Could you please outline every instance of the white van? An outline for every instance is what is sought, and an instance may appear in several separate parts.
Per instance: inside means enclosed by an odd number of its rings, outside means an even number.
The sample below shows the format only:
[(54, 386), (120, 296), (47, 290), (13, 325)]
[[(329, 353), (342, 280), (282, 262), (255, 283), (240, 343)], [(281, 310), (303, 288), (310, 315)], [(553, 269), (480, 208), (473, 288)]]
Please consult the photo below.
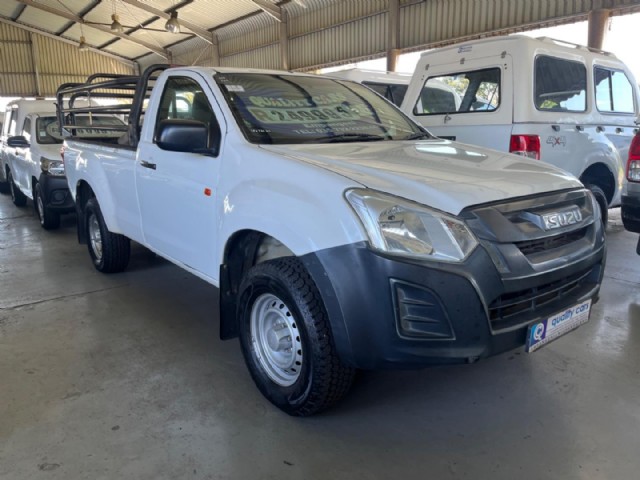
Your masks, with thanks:
[[(631, 139), (637, 129), (635, 121), (639, 111), (639, 93), (636, 81), (626, 66), (612, 54), (556, 40), (515, 35), (469, 42), (425, 52), (421, 57), (402, 105), (405, 113), (440, 137), (514, 153), (541, 160), (560, 167), (578, 177), (596, 196), (603, 211), (603, 221), (607, 218), (607, 206), (619, 206), (626, 159)], [(431, 100), (426, 92), (430, 87), (444, 83), (457, 91), (462, 101), (455, 109), (443, 108), (443, 104)]]

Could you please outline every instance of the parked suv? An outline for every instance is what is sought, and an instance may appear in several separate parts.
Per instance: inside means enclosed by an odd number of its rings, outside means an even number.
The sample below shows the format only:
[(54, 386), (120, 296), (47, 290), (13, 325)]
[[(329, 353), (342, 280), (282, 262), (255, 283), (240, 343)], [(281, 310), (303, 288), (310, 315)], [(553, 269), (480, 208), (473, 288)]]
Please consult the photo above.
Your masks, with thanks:
[[(602, 210), (602, 218), (606, 222), (608, 206), (619, 206), (629, 145), (637, 127), (634, 122), (638, 114), (640, 101), (637, 83), (627, 67), (611, 53), (545, 38), (536, 39), (517, 35), (469, 42), (424, 53), (421, 57), (402, 105), (404, 112), (440, 137), (518, 154), (555, 165), (578, 177), (594, 194)], [(440, 102), (430, 94), (432, 87), (443, 83), (456, 90), (462, 100), (452, 109), (452, 103)]]
[[(629, 231), (636, 233), (640, 233), (640, 133), (637, 133), (632, 140), (629, 152), (626, 173), (628, 181), (625, 186), (625, 190), (622, 196), (622, 204), (621, 211), (624, 227)], [(637, 248), (637, 252), (640, 256), (640, 237)]]

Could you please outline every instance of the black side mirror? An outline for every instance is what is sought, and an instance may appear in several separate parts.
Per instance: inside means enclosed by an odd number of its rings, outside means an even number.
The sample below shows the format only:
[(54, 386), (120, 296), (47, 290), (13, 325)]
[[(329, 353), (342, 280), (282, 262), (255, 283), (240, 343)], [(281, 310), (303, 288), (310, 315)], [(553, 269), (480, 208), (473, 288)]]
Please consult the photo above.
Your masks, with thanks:
[(205, 123), (193, 120), (181, 119), (168, 119), (159, 121), (156, 137), (156, 143), (158, 147), (164, 150), (181, 152), (198, 153), (207, 155), (216, 156), (219, 149), (219, 145), (209, 145), (209, 129)]
[(20, 148), (28, 148), (30, 147), (30, 143), (28, 142), (24, 136), (12, 136), (7, 139), (7, 144), (9, 147)]

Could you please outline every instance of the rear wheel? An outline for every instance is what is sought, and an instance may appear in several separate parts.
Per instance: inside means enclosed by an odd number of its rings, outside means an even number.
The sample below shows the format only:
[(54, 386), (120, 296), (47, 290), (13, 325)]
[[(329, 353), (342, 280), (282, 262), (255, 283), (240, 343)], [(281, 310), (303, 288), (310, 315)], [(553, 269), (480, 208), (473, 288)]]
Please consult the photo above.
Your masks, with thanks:
[(8, 171), (7, 176), (7, 181), (9, 185), (10, 192), (12, 201), (15, 206), (21, 207), (26, 204), (27, 198), (17, 186), (16, 186), (10, 171)]
[(34, 189), (34, 208), (39, 218), (42, 227), (47, 230), (57, 229), (60, 225), (60, 216), (58, 212), (53, 211), (45, 206), (40, 185), (37, 183)]
[(344, 397), (351, 385), (355, 370), (341, 362), (336, 351), (328, 318), (318, 290), (302, 263), (294, 257), (285, 257), (265, 262), (250, 269), (242, 280), (239, 291), (238, 314), (241, 347), (249, 370), (257, 386), (266, 398), (289, 415), (308, 416), (330, 407)]
[(606, 228), (608, 221), (608, 201), (606, 196), (603, 190), (598, 186), (594, 184), (585, 184), (586, 188), (589, 189), (594, 196), (597, 202), (600, 207), (601, 219), (604, 227)]
[(103, 218), (98, 202), (95, 198), (91, 198), (87, 203), (85, 208), (84, 215), (87, 241), (89, 253), (97, 270), (104, 273), (114, 273), (123, 271), (127, 267), (130, 257), (130, 240), (126, 237), (122, 235), (113, 233), (108, 230)]

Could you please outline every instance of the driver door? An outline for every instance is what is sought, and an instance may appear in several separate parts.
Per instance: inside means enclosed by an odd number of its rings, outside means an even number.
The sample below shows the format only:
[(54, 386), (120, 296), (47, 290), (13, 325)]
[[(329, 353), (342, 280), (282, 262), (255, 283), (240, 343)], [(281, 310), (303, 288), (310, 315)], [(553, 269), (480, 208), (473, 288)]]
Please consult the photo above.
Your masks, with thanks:
[[(200, 121), (208, 125), (210, 142), (220, 142), (220, 126), (217, 120), (223, 117), (209, 87), (197, 73), (183, 72), (166, 78), (164, 85), (155, 85), (163, 91), (155, 112), (155, 118), (147, 118), (154, 126), (154, 132), (144, 131), (139, 146), (138, 157), (136, 161), (136, 184), (141, 216), (141, 225), (145, 243), (152, 249), (175, 262), (211, 278), (216, 278), (218, 266), (215, 261), (214, 250), (218, 213), (216, 196), (222, 147), (216, 157), (206, 154), (178, 152), (163, 150), (156, 143), (157, 124), (163, 119), (179, 119)], [(148, 116), (154, 115), (151, 107)]]

